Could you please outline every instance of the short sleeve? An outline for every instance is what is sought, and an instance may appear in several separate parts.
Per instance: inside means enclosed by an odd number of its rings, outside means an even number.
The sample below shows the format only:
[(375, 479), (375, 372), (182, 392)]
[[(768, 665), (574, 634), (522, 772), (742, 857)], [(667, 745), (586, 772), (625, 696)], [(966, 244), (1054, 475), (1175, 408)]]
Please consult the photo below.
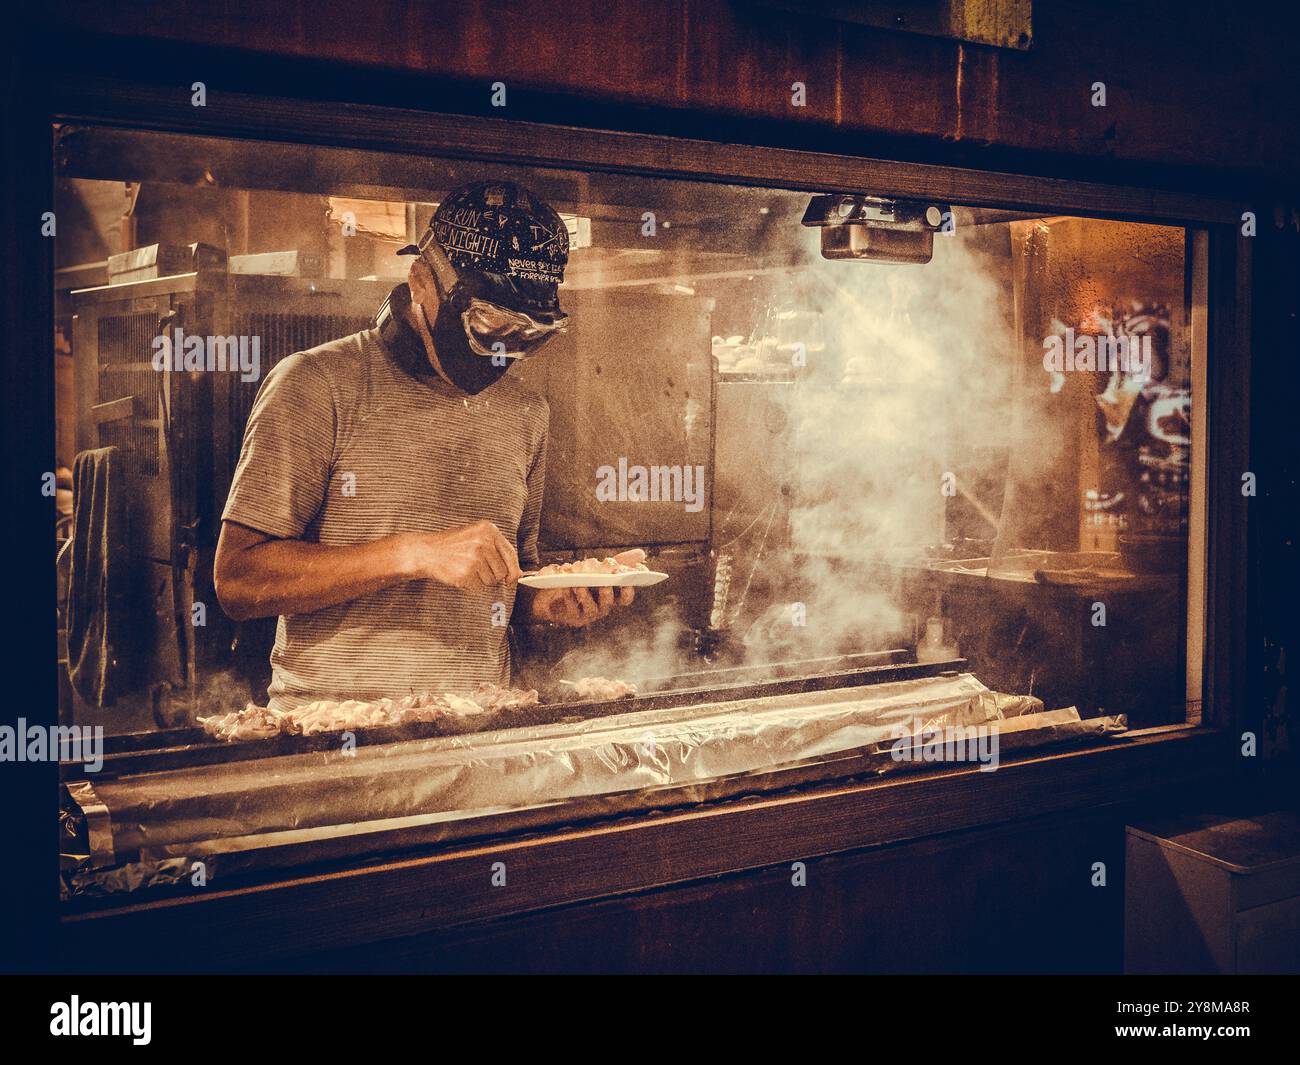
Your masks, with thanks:
[(286, 358), (270, 371), (259, 390), (245, 430), (241, 453), (222, 518), (279, 538), (300, 538), (321, 509), (324, 502), (333, 464), (337, 419), (333, 388), (320, 362), (300, 353)]

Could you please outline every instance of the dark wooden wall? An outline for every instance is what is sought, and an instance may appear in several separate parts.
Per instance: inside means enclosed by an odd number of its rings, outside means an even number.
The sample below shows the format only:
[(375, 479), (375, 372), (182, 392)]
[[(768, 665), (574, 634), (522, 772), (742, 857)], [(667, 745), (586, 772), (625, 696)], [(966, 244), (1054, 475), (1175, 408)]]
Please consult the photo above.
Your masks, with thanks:
[[(806, 864), (806, 886), (794, 887), (791, 866), (785, 865), (577, 906), (304, 958), (272, 971), (373, 972), (903, 973), (1118, 972), (1122, 963), (1124, 841), (1123, 816), (1110, 810), (1104, 815), (1052, 819), (812, 860)], [(1093, 886), (1093, 862), (1105, 863), (1106, 886)]]
[[(1105, 161), (1116, 166), (1158, 164), (1282, 178), (1300, 173), (1300, 125), (1290, 120), (1300, 96), (1295, 70), (1300, 17), (1291, 5), (1245, 3), (1066, 0), (1034, 3), (1032, 47), (1026, 51), (1000, 49), (801, 16), (737, 0), (441, 0), (238, 0), (124, 4), (113, 0), (53, 0), (46, 15), (57, 40), (77, 32), (154, 42), (153, 61), (163, 60), (179, 43), (229, 48), (264, 56), (334, 61), (367, 69), (437, 77), (480, 86), (485, 105), (492, 81), (569, 98), (777, 122), (803, 128), (908, 137), (953, 148), (988, 146)], [(807, 84), (807, 106), (792, 108), (790, 86), (796, 80)], [(1107, 86), (1107, 107), (1091, 106), (1091, 85), (1099, 80)], [(435, 91), (408, 106), (448, 110)]]

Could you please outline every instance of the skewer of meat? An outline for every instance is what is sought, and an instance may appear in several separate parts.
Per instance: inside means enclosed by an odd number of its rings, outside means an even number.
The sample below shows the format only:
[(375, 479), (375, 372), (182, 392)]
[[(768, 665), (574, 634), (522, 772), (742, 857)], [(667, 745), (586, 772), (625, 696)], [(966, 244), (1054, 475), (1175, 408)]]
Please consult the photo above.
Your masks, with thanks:
[(637, 572), (647, 572), (648, 568), (644, 561), (646, 554), (643, 549), (634, 549), (619, 553), (620, 557), (606, 557), (602, 559), (593, 557), (567, 562), (550, 564), (521, 575), (526, 576), (538, 576), (573, 573), (584, 574), (609, 574), (613, 575)]
[(310, 735), (447, 719), (460, 719), (536, 706), (538, 702), (538, 691), (506, 688), (493, 684), (482, 684), (469, 695), (419, 693), (397, 700), (316, 700), (289, 711), (278, 711), (250, 705), (241, 711), (198, 719), (199, 723), (212, 738), (228, 742), (273, 738), (278, 735)]

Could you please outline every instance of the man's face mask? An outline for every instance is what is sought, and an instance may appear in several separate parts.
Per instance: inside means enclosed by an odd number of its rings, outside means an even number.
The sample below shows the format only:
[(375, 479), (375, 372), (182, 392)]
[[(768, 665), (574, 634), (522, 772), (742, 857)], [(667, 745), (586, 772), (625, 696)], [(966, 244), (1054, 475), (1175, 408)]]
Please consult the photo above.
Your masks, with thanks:
[(433, 339), (437, 357), (448, 378), (461, 390), (475, 395), (503, 376), (515, 361), (535, 356), (546, 344), (568, 328), (568, 317), (559, 311), (538, 316), (503, 306), (492, 299), (492, 280), (476, 271), (455, 269), (430, 233), (420, 245), (420, 256), (430, 270), (439, 299), (432, 323), (425, 309), (420, 307)]

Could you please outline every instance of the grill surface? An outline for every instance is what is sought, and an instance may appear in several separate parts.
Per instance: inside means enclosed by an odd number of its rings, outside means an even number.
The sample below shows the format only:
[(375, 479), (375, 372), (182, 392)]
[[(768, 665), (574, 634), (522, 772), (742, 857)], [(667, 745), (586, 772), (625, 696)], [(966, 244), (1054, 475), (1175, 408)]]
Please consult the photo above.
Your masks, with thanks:
[[(745, 682), (733, 676), (707, 685), (675, 687), (635, 697), (603, 702), (547, 702), (522, 710), (507, 710), (472, 718), (472, 727), (459, 727), (452, 721), (356, 730), (356, 746), (370, 746), (441, 736), (533, 726), (724, 701), (757, 700), (774, 696), (857, 687), (939, 675), (961, 670), (966, 665), (963, 659), (923, 664), (887, 661), (902, 652), (890, 651), (821, 661), (842, 667), (796, 677)], [(280, 736), (273, 739), (229, 743), (214, 740), (197, 726), (105, 737), (104, 765), (97, 777), (103, 779), (126, 774), (257, 759), (337, 749), (340, 741), (336, 732), (307, 736)], [(68, 778), (78, 775), (82, 766), (76, 763), (61, 767)], [(686, 684), (711, 674), (688, 674), (673, 678)], [(725, 670), (726, 675), (753, 671)]]

